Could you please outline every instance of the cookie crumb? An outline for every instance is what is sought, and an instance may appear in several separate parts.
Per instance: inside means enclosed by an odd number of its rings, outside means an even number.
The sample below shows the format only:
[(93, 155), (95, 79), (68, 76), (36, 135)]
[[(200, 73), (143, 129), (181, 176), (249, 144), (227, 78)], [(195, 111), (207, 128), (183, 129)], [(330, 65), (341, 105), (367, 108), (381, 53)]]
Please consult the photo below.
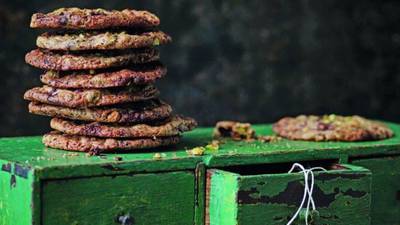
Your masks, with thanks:
[(165, 157), (166, 157), (166, 154), (164, 153), (156, 153), (153, 155), (153, 159), (160, 160)]
[(219, 148), (220, 142), (217, 140), (213, 140), (211, 143), (205, 146), (205, 150), (208, 151), (214, 152), (219, 150)]
[(282, 138), (278, 136), (274, 135), (266, 135), (264, 136), (258, 136), (257, 139), (258, 140), (264, 143), (272, 143), (277, 142), (282, 140)]
[(196, 147), (194, 148), (193, 148), (189, 150), (185, 151), (190, 155), (197, 156), (199, 156), (203, 155), (206, 150), (206, 148), (204, 147)]

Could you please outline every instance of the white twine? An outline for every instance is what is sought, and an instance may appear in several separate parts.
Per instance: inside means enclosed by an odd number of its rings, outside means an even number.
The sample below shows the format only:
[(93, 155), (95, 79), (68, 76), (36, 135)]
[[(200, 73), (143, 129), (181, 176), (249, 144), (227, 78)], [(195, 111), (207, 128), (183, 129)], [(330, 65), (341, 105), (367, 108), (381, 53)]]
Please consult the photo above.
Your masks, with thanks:
[[(314, 187), (314, 175), (313, 171), (318, 170), (326, 171), (327, 170), (321, 167), (314, 167), (309, 169), (305, 169), (305, 167), (299, 163), (294, 163), (292, 167), (289, 171), (289, 174), (293, 172), (296, 168), (300, 169), (299, 173), (303, 173), (304, 179), (304, 191), (302, 200), (300, 205), (297, 210), (293, 216), (286, 225), (289, 225), (293, 223), (296, 218), (297, 218), (303, 207), (305, 203), (306, 199), (307, 199), (306, 211), (305, 214), (305, 224), (308, 225), (308, 216), (310, 208), (310, 204), (312, 209), (312, 210), (316, 210), (316, 208), (312, 195)], [(309, 182), (310, 179), (310, 184)]]

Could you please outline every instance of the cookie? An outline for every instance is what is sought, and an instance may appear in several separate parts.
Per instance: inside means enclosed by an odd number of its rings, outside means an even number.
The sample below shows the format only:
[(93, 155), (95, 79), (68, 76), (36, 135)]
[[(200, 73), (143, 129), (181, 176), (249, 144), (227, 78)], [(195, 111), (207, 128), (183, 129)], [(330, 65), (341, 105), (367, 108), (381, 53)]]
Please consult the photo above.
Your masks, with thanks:
[(39, 36), (38, 37), (36, 43), (38, 47), (51, 50), (68, 50), (72, 51), (83, 50), (106, 50), (121, 49), (142, 48), (151, 47), (171, 42), (171, 37), (160, 31), (155, 31), (153, 32), (146, 32), (138, 34), (130, 34), (126, 32), (96, 32), (63, 34), (45, 33)]
[(393, 136), (393, 132), (385, 125), (379, 122), (366, 119), (359, 116), (337, 116), (339, 115), (309, 116), (301, 115), (296, 117), (287, 117), (280, 120), (273, 125), (273, 130), (280, 136), (294, 140), (319, 141), (361, 141), (385, 139)]
[(54, 117), (58, 117), (76, 120), (91, 121), (109, 123), (138, 123), (165, 119), (171, 116), (172, 109), (171, 106), (161, 101), (155, 100), (151, 100), (144, 102), (132, 103), (109, 107), (101, 107), (77, 109), (51, 105), (34, 102), (29, 103), (29, 112), (35, 114)]
[(122, 51), (118, 51), (99, 53), (68, 53), (62, 54), (40, 49), (36, 49), (26, 54), (25, 61), (29, 64), (35, 67), (47, 70), (60, 70), (64, 71), (73, 70), (81, 70), (100, 69), (113, 67), (124, 66), (131, 64), (138, 64), (155, 61), (159, 59), (159, 54), (158, 50), (151, 48), (144, 49), (135, 49)]
[(67, 8), (61, 8), (52, 12), (44, 14), (45, 13), (36, 13), (32, 15), (30, 26), (32, 28), (61, 29), (83, 29), (87, 30), (94, 29), (101, 29), (117, 27), (132, 27), (145, 28), (158, 26), (160, 22), (159, 18), (153, 14), (147, 11), (140, 11), (128, 9), (120, 11), (115, 10), (93, 9)]
[(151, 85), (142, 87), (138, 86), (133, 86), (109, 90), (107, 89), (78, 89), (72, 90), (64, 89), (60, 89), (48, 86), (38, 87), (28, 90), (24, 95), (24, 99), (54, 105), (76, 108), (80, 108), (111, 105), (132, 102), (142, 101), (151, 99), (157, 97), (159, 93), (157, 89)]
[(42, 141), (45, 146), (53, 148), (68, 150), (72, 151), (91, 152), (106, 152), (122, 150), (124, 151), (129, 150), (136, 150), (153, 148), (177, 144), (180, 140), (180, 136), (175, 136), (155, 138), (124, 139), (102, 138), (91, 137), (72, 135), (64, 134), (57, 132), (51, 132), (44, 135)]
[(67, 120), (59, 118), (53, 118), (50, 124), (52, 128), (61, 132), (72, 135), (93, 136), (100, 137), (123, 138), (132, 138), (155, 137), (175, 136), (183, 132), (189, 131), (195, 128), (197, 124), (195, 120), (191, 118), (179, 116), (175, 116), (160, 124), (148, 125), (150, 124), (140, 124), (128, 125), (112, 124), (112, 125), (95, 122), (91, 123), (82, 123), (75, 121)]
[(159, 63), (153, 63), (149, 64), (144, 64), (132, 66), (128, 68), (115, 70), (109, 70), (101, 72), (95, 71), (79, 71), (66, 74), (60, 71), (49, 71), (42, 75), (40, 78), (42, 82), (48, 85), (59, 88), (102, 88), (119, 87), (133, 85), (139, 85), (151, 83), (162, 77), (167, 73), (167, 69)]

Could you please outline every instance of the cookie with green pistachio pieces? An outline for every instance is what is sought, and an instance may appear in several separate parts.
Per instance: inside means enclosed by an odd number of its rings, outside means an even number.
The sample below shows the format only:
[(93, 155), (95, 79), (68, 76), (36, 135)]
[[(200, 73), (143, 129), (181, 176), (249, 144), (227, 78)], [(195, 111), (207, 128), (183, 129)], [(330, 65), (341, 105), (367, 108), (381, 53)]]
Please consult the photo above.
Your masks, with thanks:
[(167, 73), (167, 69), (159, 63), (153, 63), (149, 64), (144, 64), (131, 66), (124, 68), (109, 69), (101, 71), (96, 70), (88, 71), (80, 71), (66, 72), (50, 70), (45, 73), (40, 78), (43, 83), (53, 87), (62, 88), (104, 88), (119, 87), (133, 85), (141, 85), (155, 82), (158, 79), (162, 77)]
[(142, 11), (130, 9), (125, 9), (120, 11), (116, 10), (94, 9), (83, 9), (74, 7), (72, 8), (60, 8), (48, 13), (36, 13), (32, 15), (30, 26), (32, 28), (59, 29), (83, 29), (87, 30), (96, 29), (102, 29), (118, 27), (125, 27), (148, 28), (158, 26), (160, 22), (159, 18), (155, 15), (147, 11)]
[(311, 115), (307, 116), (305, 115), (301, 115), (296, 117), (286, 117), (280, 120), (273, 125), (273, 130), (280, 136), (294, 140), (317, 141), (361, 141), (386, 139), (394, 136), (393, 131), (384, 124), (380, 122), (367, 119), (360, 116), (350, 116), (328, 115), (319, 116)]
[(38, 68), (48, 70), (59, 70), (63, 71), (74, 70), (81, 70), (100, 69), (125, 66), (132, 64), (140, 64), (159, 60), (159, 51), (153, 48), (148, 48), (144, 49), (135, 49), (116, 51), (110, 51), (99, 53), (71, 53), (73, 52), (66, 53), (62, 53), (41, 49), (36, 49), (26, 54), (25, 59), (26, 62), (31, 65)]
[(71, 108), (35, 102), (31, 102), (28, 107), (30, 113), (53, 117), (57, 117), (75, 120), (89, 121), (109, 123), (140, 123), (165, 119), (171, 116), (172, 110), (171, 106), (166, 103), (159, 100), (150, 100), (142, 102), (128, 103), (117, 105), (100, 107), (84, 108)]
[(39, 36), (38, 37), (36, 43), (38, 47), (51, 50), (67, 50), (71, 51), (86, 50), (107, 50), (120, 49), (143, 48), (157, 46), (171, 42), (171, 37), (160, 31), (152, 31), (135, 34), (128, 33), (124, 31), (116, 32), (110, 32), (96, 32), (74, 33), (45, 33)]
[(36, 87), (29, 90), (24, 94), (24, 99), (48, 104), (76, 108), (80, 108), (110, 105), (142, 101), (152, 99), (158, 96), (159, 92), (152, 84), (147, 86), (132, 86), (120, 88), (110, 89), (61, 89), (48, 86)]
[(123, 138), (155, 137), (159, 137), (174, 136), (193, 129), (198, 125), (195, 120), (191, 118), (179, 116), (172, 116), (172, 117), (159, 123), (151, 124), (104, 124), (96, 122), (88, 123), (57, 118), (53, 118), (50, 123), (52, 128), (61, 132), (72, 135), (93, 136), (100, 137)]
[(173, 136), (153, 138), (120, 139), (112, 138), (102, 138), (92, 137), (73, 135), (64, 134), (59, 132), (54, 131), (44, 135), (42, 141), (45, 146), (53, 148), (66, 150), (73, 151), (88, 152), (92, 153), (93, 152), (97, 153), (106, 152), (124, 151), (133, 150), (139, 150), (148, 149), (177, 144), (180, 140), (180, 136)]

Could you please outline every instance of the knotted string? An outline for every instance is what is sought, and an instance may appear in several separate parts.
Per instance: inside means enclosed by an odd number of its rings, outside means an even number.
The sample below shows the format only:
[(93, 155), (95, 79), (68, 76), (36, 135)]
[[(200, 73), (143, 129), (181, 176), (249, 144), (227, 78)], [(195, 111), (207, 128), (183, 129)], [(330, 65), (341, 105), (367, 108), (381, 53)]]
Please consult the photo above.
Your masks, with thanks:
[[(315, 202), (314, 201), (312, 195), (314, 187), (314, 175), (313, 171), (318, 170), (326, 171), (327, 170), (321, 167), (315, 167), (308, 169), (304, 169), (306, 168), (302, 165), (298, 163), (294, 163), (291, 169), (289, 170), (289, 174), (293, 172), (296, 168), (300, 169), (299, 173), (303, 173), (304, 179), (304, 191), (302, 200), (300, 205), (297, 210), (293, 216), (289, 221), (287, 224), (288, 225), (292, 224), (296, 218), (297, 218), (303, 207), (307, 199), (307, 202), (305, 216), (305, 224), (308, 225), (308, 216), (311, 205), (312, 210), (316, 210)], [(310, 184), (309, 182), (310, 179)]]

